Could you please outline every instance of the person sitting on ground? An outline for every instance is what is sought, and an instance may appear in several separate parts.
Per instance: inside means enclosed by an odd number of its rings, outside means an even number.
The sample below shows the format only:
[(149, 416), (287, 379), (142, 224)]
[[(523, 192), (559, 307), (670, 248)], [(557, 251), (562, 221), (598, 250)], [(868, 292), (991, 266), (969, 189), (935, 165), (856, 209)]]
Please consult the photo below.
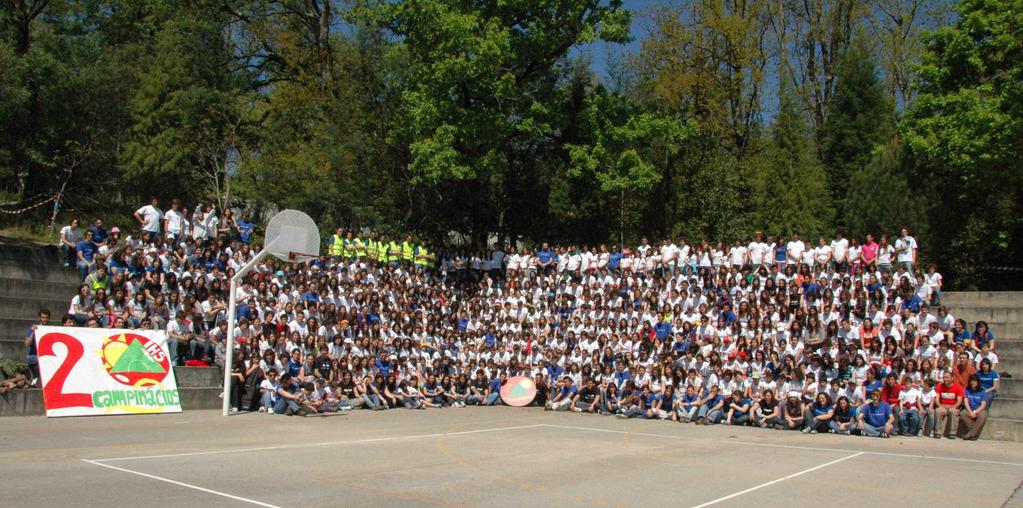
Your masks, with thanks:
[(882, 401), (881, 390), (875, 390), (870, 393), (870, 402), (861, 406), (858, 411), (857, 419), (859, 429), (862, 435), (870, 437), (879, 437), (886, 438), (890, 437), (894, 427), (895, 418), (890, 406), (886, 402)]
[(834, 414), (834, 409), (832, 405), (831, 398), (828, 393), (821, 392), (816, 395), (815, 399), (811, 404), (807, 405), (806, 415), (804, 416), (805, 424), (802, 432), (815, 434), (821, 432), (827, 433), (830, 428), (830, 423)]
[(697, 425), (706, 425), (718, 423), (723, 416), (723, 412), (725, 400), (719, 393), (719, 387), (713, 384), (702, 399), (696, 422)]
[(776, 397), (773, 389), (767, 388), (763, 393), (762, 398), (753, 406), (753, 424), (763, 428), (767, 428), (782, 424), (781, 411), (781, 405)]
[(990, 394), (983, 389), (979, 375), (970, 379), (965, 392), (964, 402), (959, 417), (957, 434), (959, 438), (966, 440), (978, 440), (986, 422), (991, 401)]
[(790, 391), (783, 407), (784, 425), (775, 427), (776, 429), (793, 430), (799, 430), (803, 428), (805, 424), (805, 408), (801, 402), (799, 392), (795, 391)]
[(576, 393), (572, 406), (573, 412), (582, 412), (595, 413), (599, 407), (600, 401), (600, 393), (596, 386), (592, 377), (586, 380), (584, 388)]
[(835, 404), (834, 412), (830, 421), (829, 426), (832, 432), (837, 434), (848, 435), (856, 429), (857, 423), (856, 415), (857, 411), (851, 404), (847, 397), (841, 395)]
[(578, 392), (578, 388), (574, 386), (571, 376), (564, 376), (556, 389), (556, 394), (549, 403), (547, 409), (554, 411), (569, 411), (575, 397)]
[(296, 392), (299, 390), (296, 383), (294, 383), (293, 378), (289, 373), (285, 373), (280, 378), (279, 383), (275, 385), (277, 397), (272, 411), (276, 414), (295, 415), (301, 408), (300, 402), (301, 398)]
[(957, 434), (957, 426), (959, 414), (965, 395), (963, 387), (955, 382), (951, 373), (945, 372), (943, 382), (937, 385), (935, 389), (937, 402), (935, 414), (937, 423), (934, 438), (943, 438), (954, 439)]

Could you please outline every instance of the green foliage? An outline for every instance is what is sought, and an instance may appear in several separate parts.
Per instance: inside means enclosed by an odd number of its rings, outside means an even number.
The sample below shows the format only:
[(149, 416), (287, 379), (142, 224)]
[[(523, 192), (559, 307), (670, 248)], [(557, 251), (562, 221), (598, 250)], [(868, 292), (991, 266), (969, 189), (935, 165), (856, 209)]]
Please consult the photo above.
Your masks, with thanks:
[(780, 94), (781, 98), (779, 111), (770, 130), (770, 142), (756, 174), (755, 185), (755, 201), (757, 210), (758, 226), (768, 231), (790, 236), (795, 232), (807, 238), (830, 230), (834, 212), (828, 193), (826, 176), (823, 166), (817, 158), (804, 116), (800, 112), (787, 82), (783, 81)]
[(836, 207), (840, 224), (848, 214), (854, 205), (845, 201), (850, 188), (850, 178), (867, 164), (876, 147), (888, 141), (894, 132), (891, 109), (891, 102), (877, 76), (873, 54), (868, 50), (865, 35), (861, 33), (856, 36), (838, 68), (834, 95), (830, 103), (821, 138), (823, 160), (827, 173), (831, 198)]
[[(757, 230), (812, 235), (846, 225), (852, 234), (888, 232), (906, 223), (922, 243), (922, 255), (939, 263), (952, 287), (971, 276), (995, 288), (1002, 280), (975, 265), (1014, 265), (1023, 252), (1023, 7), (1019, 0), (961, 0), (951, 22), (932, 15), (951, 2), (911, 0), (793, 2), (700, 0), (651, 9), (650, 29), (634, 54), (622, 54), (610, 93), (585, 58), (595, 41), (628, 42), (632, 15), (619, 0), (503, 0), (499, 2), (436, 0), (371, 0), (367, 2), (248, 0), (35, 0), (0, 3), (0, 194), (13, 204), (51, 196), (67, 183), (57, 221), (67, 220), (69, 210), (115, 222), (150, 194), (183, 198), (189, 206), (208, 197), (261, 212), (289, 206), (307, 211), (328, 231), (337, 225), (366, 226), (438, 240), (461, 237), (480, 247), (488, 239), (599, 243), (669, 235), (728, 242)], [(48, 206), (3, 224), (33, 231), (46, 230)], [(783, 83), (778, 109), (764, 91), (770, 83)]]
[(959, 273), (973, 275), (976, 265), (1016, 265), (1023, 248), (1023, 138), (1023, 4), (1018, 0), (964, 0), (957, 5), (958, 18), (955, 24), (932, 32), (925, 39), (927, 49), (919, 70), (920, 79), (918, 100), (900, 125), (907, 147), (917, 161), (913, 179), (928, 182), (934, 189), (927, 212), (936, 228), (954, 233), (948, 240), (934, 244), (934, 254)]
[(933, 189), (910, 186), (909, 176), (912, 166), (906, 155), (904, 146), (895, 140), (877, 148), (868, 163), (851, 174), (846, 201), (845, 220), (850, 235), (861, 237), (870, 232), (878, 239), (881, 233), (898, 231), (903, 225), (913, 225), (913, 236), (922, 242), (929, 237), (926, 197)]

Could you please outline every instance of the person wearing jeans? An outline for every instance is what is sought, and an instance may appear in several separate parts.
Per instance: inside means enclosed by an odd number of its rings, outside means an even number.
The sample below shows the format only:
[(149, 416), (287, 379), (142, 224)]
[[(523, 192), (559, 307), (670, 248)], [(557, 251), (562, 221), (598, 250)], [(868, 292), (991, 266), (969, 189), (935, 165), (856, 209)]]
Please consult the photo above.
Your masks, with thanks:
[(722, 419), (725, 400), (719, 393), (717, 385), (711, 387), (706, 396), (701, 400), (701, 404), (697, 414), (696, 424), (701, 425), (716, 424)]
[(858, 416), (858, 425), (859, 429), (863, 435), (871, 437), (881, 437), (885, 438), (890, 437), (895, 421), (895, 417), (889, 405), (881, 400), (881, 395), (880, 390), (873, 390), (870, 395), (870, 402), (861, 406)]
[(683, 395), (676, 400), (676, 414), (678, 421), (685, 423), (692, 421), (696, 416), (700, 406), (698, 397), (693, 386), (689, 385)]
[(749, 423), (752, 405), (752, 401), (746, 398), (741, 390), (735, 390), (727, 404), (727, 411), (724, 423), (728, 425), (745, 425)]
[(898, 418), (898, 426), (900, 434), (905, 435), (916, 436), (920, 430), (923, 423), (923, 411), (920, 404), (922, 396), (917, 384), (915, 383), (899, 394), (899, 402), (901, 409)]
[(299, 403), (301, 397), (296, 394), (297, 386), (293, 383), (293, 379), (290, 374), (286, 373), (281, 376), (280, 382), (276, 389), (277, 401), (273, 407), (274, 413), (291, 415), (298, 411), (301, 407)]

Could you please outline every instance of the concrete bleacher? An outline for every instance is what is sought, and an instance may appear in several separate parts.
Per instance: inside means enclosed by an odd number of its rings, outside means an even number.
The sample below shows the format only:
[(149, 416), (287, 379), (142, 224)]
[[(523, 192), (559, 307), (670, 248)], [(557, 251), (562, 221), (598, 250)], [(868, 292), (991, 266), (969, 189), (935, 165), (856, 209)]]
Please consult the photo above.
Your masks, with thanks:
[(979, 320), (986, 321), (996, 340), (995, 352), (999, 358), (998, 372), (1007, 372), (1012, 375), (1011, 379), (1003, 378), (998, 396), (992, 405), (987, 424), (982, 435), (985, 439), (1013, 441), (1023, 441), (1023, 292), (943, 292), (942, 302), (954, 317), (965, 319), (970, 332)]
[[(52, 312), (51, 324), (60, 325), (60, 319), (68, 310), (70, 301), (80, 286), (81, 278), (76, 270), (61, 268), (57, 248), (37, 246), (0, 238), (0, 358), (8, 358), (22, 363), (25, 359), (24, 339), (31, 325), (36, 323), (39, 310), (45, 308)], [(176, 367), (175, 372), (183, 409), (215, 409), (221, 407), (222, 375), (219, 368)], [(31, 416), (45, 414), (41, 389), (12, 390), (0, 396), (0, 416)]]

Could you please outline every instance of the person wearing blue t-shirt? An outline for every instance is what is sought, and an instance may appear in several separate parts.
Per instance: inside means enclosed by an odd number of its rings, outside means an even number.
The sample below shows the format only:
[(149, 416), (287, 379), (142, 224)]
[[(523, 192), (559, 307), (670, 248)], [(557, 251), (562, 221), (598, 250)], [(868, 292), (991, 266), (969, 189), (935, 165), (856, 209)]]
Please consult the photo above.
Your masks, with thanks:
[(992, 363), (990, 359), (984, 358), (980, 361), (979, 368), (975, 375), (979, 378), (981, 389), (988, 393), (992, 399), (997, 397), (1000, 383), (999, 378), (999, 374), (992, 369)]
[(980, 377), (976, 375), (971, 377), (965, 391), (963, 408), (960, 412), (957, 430), (957, 435), (960, 439), (969, 440), (977, 440), (986, 422), (991, 401), (990, 393), (982, 389)]
[(802, 433), (810, 433), (827, 432), (834, 414), (834, 409), (829, 395), (823, 392), (819, 392), (814, 401), (808, 405), (806, 417), (804, 417), (805, 425)]
[(77, 261), (77, 266), (81, 274), (83, 279), (86, 277), (91, 270), (94, 262), (94, 257), (97, 250), (92, 231), (85, 232), (85, 238), (76, 245)]
[(539, 268), (542, 273), (548, 272), (556, 267), (555, 254), (551, 251), (548, 243), (544, 242), (541, 249), (537, 254)]
[(544, 409), (558, 411), (569, 410), (575, 396), (579, 391), (569, 376), (564, 376), (560, 385), (556, 390), (556, 394), (553, 398)]
[(890, 437), (895, 419), (894, 414), (891, 409), (890, 405), (885, 402), (881, 401), (881, 394), (880, 390), (876, 390), (870, 393), (870, 403), (862, 405), (858, 412), (858, 427), (863, 436), (889, 438)]
[(247, 216), (243, 216), (236, 221), (236, 227), (238, 231), (240, 241), (245, 244), (250, 244), (253, 238), (253, 234), (255, 227), (254, 223), (250, 222)]
[(671, 324), (664, 320), (663, 316), (660, 321), (654, 326), (654, 331), (658, 342), (662, 343), (673, 333), (673, 329)]
[(623, 256), (621, 251), (616, 245), (612, 251), (609, 257), (608, 268), (613, 272), (617, 272), (620, 266), (621, 261)]
[(686, 389), (685, 393), (679, 397), (676, 411), (677, 421), (684, 423), (688, 423), (694, 419), (700, 406), (699, 401), (700, 399), (693, 385), (688, 385)]
[(727, 405), (727, 414), (724, 423), (728, 425), (746, 425), (750, 419), (750, 412), (752, 405), (752, 401), (744, 396), (742, 390), (735, 390), (732, 395)]
[(502, 404), (500, 393), (502, 387), (506, 380), (505, 374), (501, 373), (500, 376), (496, 376), (489, 382), (488, 392), (485, 399), (485, 403), (487, 406), (500, 405)]
[(724, 399), (719, 393), (719, 389), (717, 385), (713, 385), (701, 400), (700, 410), (698, 410), (696, 424), (700, 425), (717, 424), (723, 416)]
[(856, 418), (857, 410), (852, 405), (848, 397), (844, 396), (840, 396), (835, 404), (832, 417), (829, 423), (830, 428), (835, 434), (849, 435), (852, 431), (856, 429)]

